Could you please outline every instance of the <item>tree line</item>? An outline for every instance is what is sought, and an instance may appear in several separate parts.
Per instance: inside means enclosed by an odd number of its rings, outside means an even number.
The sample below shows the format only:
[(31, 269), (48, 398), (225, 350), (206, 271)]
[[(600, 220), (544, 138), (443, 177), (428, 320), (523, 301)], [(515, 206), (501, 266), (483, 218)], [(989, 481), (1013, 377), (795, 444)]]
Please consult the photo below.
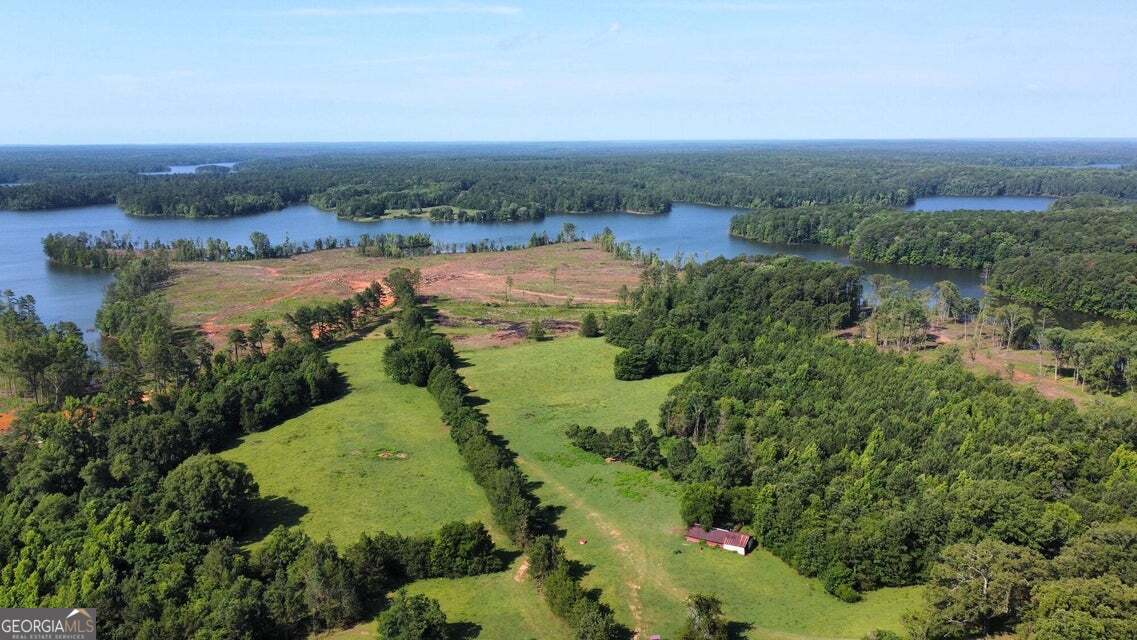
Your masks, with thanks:
[[(95, 270), (114, 270), (142, 254), (162, 253), (175, 262), (221, 262), (290, 257), (314, 251), (358, 246), (349, 238), (340, 239), (335, 237), (317, 238), (311, 245), (307, 241), (296, 243), (289, 240), (274, 245), (267, 235), (258, 231), (251, 233), (249, 244), (232, 245), (224, 239), (210, 237), (205, 240), (179, 239), (168, 242), (145, 240), (137, 243), (127, 235), (119, 235), (110, 230), (105, 230), (97, 236), (83, 232), (76, 234), (50, 233), (42, 239), (44, 253), (53, 263)], [(389, 237), (375, 238), (365, 235), (359, 241), (367, 243), (369, 250), (375, 243), (382, 243), (393, 253), (404, 247), (420, 247), (421, 240), (418, 236), (408, 237), (388, 233)], [(428, 235), (425, 243), (430, 244)]]
[(105, 230), (96, 236), (85, 232), (75, 234), (51, 233), (42, 239), (44, 253), (53, 263), (93, 270), (114, 270), (141, 255), (162, 254), (167, 260), (177, 262), (225, 262), (293, 257), (310, 252), (353, 247), (358, 255), (369, 257), (401, 258), (428, 254), (497, 252), (579, 241), (574, 223), (565, 223), (561, 232), (552, 237), (546, 232), (534, 233), (526, 244), (509, 244), (488, 240), (464, 243), (435, 243), (429, 234), (362, 234), (358, 239), (329, 237), (297, 243), (287, 239), (280, 244), (273, 244), (267, 235), (258, 231), (251, 233), (249, 244), (232, 245), (226, 240), (210, 237), (205, 240), (179, 239), (169, 242), (146, 240), (137, 243), (128, 235), (119, 235), (112, 230)]

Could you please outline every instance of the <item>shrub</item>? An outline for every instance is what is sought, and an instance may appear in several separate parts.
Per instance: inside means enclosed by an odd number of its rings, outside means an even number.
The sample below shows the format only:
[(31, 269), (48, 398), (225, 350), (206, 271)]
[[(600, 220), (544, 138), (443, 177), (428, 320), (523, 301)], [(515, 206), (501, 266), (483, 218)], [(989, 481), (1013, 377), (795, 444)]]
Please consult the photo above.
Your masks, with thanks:
[(600, 335), (600, 329), (597, 317), (594, 312), (588, 312), (583, 316), (579, 331), (579, 335), (586, 338), (592, 338)]

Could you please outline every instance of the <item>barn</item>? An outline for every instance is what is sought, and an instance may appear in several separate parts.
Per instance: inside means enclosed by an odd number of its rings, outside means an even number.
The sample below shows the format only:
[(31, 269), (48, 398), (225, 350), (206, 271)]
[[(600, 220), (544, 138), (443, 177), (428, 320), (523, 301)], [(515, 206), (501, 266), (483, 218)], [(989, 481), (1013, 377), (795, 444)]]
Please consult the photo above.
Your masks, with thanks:
[(701, 525), (696, 523), (688, 529), (685, 535), (687, 541), (693, 543), (705, 543), (709, 546), (735, 552), (741, 555), (746, 555), (752, 547), (752, 537), (746, 534), (719, 528), (705, 529)]

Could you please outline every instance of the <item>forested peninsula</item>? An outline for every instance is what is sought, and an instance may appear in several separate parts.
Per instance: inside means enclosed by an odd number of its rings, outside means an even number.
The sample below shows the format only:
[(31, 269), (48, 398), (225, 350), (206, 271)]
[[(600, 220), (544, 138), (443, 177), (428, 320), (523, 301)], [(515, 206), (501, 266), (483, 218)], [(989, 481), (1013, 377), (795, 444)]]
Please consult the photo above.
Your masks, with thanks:
[(872, 262), (938, 266), (986, 270), (992, 292), (1017, 301), (1137, 322), (1137, 205), (1098, 196), (1062, 198), (1047, 211), (1034, 213), (985, 211), (966, 211), (923, 213), (857, 205), (808, 206), (786, 209), (762, 208), (732, 219), (731, 234), (764, 242), (823, 244), (847, 248), (852, 257)]

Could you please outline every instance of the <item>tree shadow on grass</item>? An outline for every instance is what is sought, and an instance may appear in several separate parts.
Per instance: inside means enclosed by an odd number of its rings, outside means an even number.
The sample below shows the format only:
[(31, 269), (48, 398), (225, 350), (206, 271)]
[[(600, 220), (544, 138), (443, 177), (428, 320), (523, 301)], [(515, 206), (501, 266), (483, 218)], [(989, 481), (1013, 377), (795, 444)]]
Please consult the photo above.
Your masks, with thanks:
[(389, 321), (389, 318), (384, 316), (377, 319), (373, 322), (368, 322), (362, 325), (356, 327), (345, 335), (323, 341), (318, 343), (325, 352), (359, 341), (367, 337)]
[[(552, 505), (542, 503), (534, 515), (533, 526), (533, 531), (535, 535), (548, 535), (558, 539), (563, 539), (568, 532), (557, 524), (561, 516), (567, 509), (564, 505)], [(530, 483), (531, 488), (534, 485), (539, 486), (540, 483)]]
[(489, 403), (489, 401), (483, 398), (470, 394), (466, 394), (464, 402), (466, 406), (477, 407), (482, 406)]
[(744, 640), (749, 637), (749, 632), (753, 629), (753, 625), (749, 622), (733, 621), (727, 621), (727, 635), (730, 640)]
[(474, 622), (462, 621), (457, 622), (451, 622), (446, 625), (449, 639), (453, 640), (469, 640), (479, 637), (482, 630), (482, 626)]
[(298, 525), (303, 516), (308, 513), (309, 508), (283, 496), (263, 496), (253, 503), (249, 517), (250, 526), (245, 533), (245, 541), (249, 542), (261, 539), (278, 526), (290, 527)]
[(519, 550), (511, 550), (498, 547), (494, 551), (494, 556), (500, 559), (504, 568), (506, 569), (512, 565), (516, 559), (523, 555), (523, 552)]

